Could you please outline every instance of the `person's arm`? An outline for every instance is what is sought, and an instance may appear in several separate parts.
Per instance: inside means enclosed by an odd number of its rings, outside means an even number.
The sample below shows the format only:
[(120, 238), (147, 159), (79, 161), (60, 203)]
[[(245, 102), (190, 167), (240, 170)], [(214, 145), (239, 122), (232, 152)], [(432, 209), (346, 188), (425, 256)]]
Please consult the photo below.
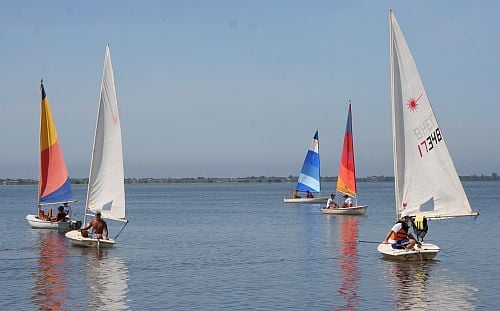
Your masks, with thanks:
[(80, 231), (83, 230), (87, 230), (92, 227), (92, 223), (91, 221), (88, 225), (80, 229)]
[(383, 242), (384, 243), (388, 244), (386, 243), (388, 243), (388, 239), (390, 238), (392, 232), (392, 228), (391, 231), (390, 229), (386, 236)]
[(400, 229), (401, 224), (398, 223), (396, 224), (392, 227), (391, 228), (387, 234), (385, 239), (383, 243), (389, 243), (388, 241), (393, 231), (394, 232), (398, 232)]

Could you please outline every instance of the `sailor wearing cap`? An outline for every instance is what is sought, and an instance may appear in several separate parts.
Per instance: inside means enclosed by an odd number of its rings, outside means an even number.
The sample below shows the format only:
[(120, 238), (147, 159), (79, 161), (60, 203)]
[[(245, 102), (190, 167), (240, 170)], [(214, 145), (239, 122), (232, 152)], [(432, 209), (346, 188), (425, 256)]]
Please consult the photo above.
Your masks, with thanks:
[(397, 249), (401, 249), (412, 250), (416, 243), (416, 239), (413, 236), (409, 231), (408, 222), (410, 218), (406, 210), (403, 210), (400, 215), (400, 220), (392, 227), (388, 233), (385, 238), (384, 243), (391, 243), (393, 248)]

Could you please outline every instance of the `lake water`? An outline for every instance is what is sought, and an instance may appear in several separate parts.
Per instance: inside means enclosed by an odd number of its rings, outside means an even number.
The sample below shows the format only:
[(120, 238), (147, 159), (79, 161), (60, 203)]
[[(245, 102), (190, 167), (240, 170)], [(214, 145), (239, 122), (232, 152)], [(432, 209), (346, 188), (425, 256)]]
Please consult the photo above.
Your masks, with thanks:
[[(500, 182), (464, 182), (471, 205), (481, 214), (475, 221), (472, 217), (431, 222), (427, 239), (443, 248), (434, 261), (422, 263), (401, 263), (382, 260), (376, 249), (377, 245), (358, 241), (381, 241), (395, 220), (393, 183), (372, 183), (359, 183), (360, 202), (369, 205), (366, 216), (329, 216), (321, 214), (319, 205), (282, 204), (283, 196), (290, 193), (293, 184), (188, 184), (126, 185), (127, 211), (130, 222), (120, 236), (116, 248), (101, 250), (72, 247), (64, 236), (52, 231), (30, 229), (24, 216), (35, 211), (36, 186), (0, 186), (0, 224), (3, 236), (0, 248), (0, 310), (286, 310), (498, 310), (500, 280), (498, 276), (499, 235), (494, 226), (499, 222)], [(78, 201), (72, 208), (81, 219), (86, 186), (76, 185), (73, 189)], [(120, 224), (109, 223), (112, 236), (118, 232)], [(333, 183), (322, 185), (327, 192), (335, 188)]]

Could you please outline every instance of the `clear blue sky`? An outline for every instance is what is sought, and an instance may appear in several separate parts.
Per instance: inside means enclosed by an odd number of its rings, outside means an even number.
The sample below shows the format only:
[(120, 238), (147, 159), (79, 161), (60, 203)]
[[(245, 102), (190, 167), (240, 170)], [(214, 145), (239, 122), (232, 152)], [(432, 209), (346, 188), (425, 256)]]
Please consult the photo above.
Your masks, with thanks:
[(72, 177), (86, 177), (88, 173), (105, 48), (109, 42), (115, 71), (122, 124), (126, 177), (145, 177), (297, 175), (315, 129), (319, 127), (322, 168), (322, 175), (336, 176), (345, 126), (348, 98), (353, 102), (353, 123), (358, 176), (392, 175), (392, 151), (390, 117), (389, 31), (388, 10), (394, 10), (411, 49), (458, 171), (462, 175), (500, 172), (500, 96), (500, 29), (498, 19), (499, 1), (233, 1), (1, 1), (0, 6), (0, 83), (1, 97), (0, 129), (1, 133), (0, 177), (38, 177), (39, 79), (43, 77), (69, 172)]

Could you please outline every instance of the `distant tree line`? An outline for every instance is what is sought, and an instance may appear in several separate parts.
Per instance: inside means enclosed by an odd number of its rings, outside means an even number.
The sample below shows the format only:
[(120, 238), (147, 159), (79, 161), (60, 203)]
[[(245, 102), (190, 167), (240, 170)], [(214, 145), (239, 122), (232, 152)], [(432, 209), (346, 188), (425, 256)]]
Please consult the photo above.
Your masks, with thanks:
[[(198, 177), (194, 178), (190, 177), (180, 178), (125, 178), (125, 184), (157, 184), (180, 183), (294, 183), (298, 181), (298, 176), (290, 175), (286, 177), (260, 176), (236, 177)], [(465, 181), (500, 181), (500, 179), (496, 173), (492, 173), (491, 175), (480, 175), (460, 176), (460, 180)], [(23, 185), (36, 184), (39, 182), (35, 179), (17, 179), (5, 178), (0, 180), (0, 185)], [(394, 176), (372, 176), (357, 178), (357, 181), (366, 182), (394, 182)], [(73, 184), (88, 184), (88, 178), (71, 178), (70, 181)], [(321, 177), (321, 182), (337, 182), (337, 177), (326, 177)]]

